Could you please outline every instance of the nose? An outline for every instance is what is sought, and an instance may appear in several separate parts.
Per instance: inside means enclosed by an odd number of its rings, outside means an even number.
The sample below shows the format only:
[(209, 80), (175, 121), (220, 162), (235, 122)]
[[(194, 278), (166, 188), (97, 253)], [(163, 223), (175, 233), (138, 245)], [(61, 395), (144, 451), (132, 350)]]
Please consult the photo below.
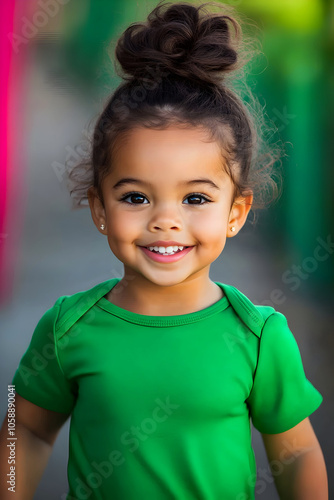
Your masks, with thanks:
[(149, 230), (154, 232), (159, 230), (163, 231), (167, 231), (171, 229), (178, 230), (182, 230), (182, 222), (180, 214), (178, 209), (175, 205), (169, 204), (159, 204), (154, 211), (149, 222)]

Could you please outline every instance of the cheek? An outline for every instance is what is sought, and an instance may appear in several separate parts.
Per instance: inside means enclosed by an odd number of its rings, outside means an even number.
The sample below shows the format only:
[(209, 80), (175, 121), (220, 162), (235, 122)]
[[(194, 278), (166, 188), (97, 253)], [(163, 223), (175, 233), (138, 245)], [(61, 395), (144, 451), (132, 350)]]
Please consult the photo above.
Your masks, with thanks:
[(207, 240), (208, 242), (213, 240), (220, 241), (224, 236), (226, 232), (226, 228), (227, 222), (226, 215), (223, 209), (214, 206), (211, 210), (207, 210), (194, 214), (190, 219), (193, 234), (198, 234), (198, 238), (203, 241)]
[(120, 242), (128, 242), (129, 239), (136, 238), (140, 232), (141, 225), (138, 217), (134, 217), (136, 215), (125, 211), (119, 211), (113, 214), (108, 220), (108, 230), (110, 233), (110, 238), (115, 239)]

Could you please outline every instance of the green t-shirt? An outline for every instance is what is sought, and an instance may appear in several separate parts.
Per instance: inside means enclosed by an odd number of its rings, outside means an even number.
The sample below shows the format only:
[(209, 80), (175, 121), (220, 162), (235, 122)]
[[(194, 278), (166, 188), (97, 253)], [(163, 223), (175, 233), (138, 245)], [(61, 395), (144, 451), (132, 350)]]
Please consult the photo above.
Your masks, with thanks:
[(59, 412), (71, 413), (68, 472), (69, 490), (67, 500), (139, 500), (253, 500), (256, 480), (256, 464), (251, 442), (250, 417), (255, 428), (264, 433), (279, 433), (290, 429), (317, 409), (323, 400), (322, 396), (306, 377), (297, 343), (288, 326), (285, 316), (270, 306), (255, 305), (235, 287), (217, 282), (226, 295), (209, 307), (189, 314), (174, 316), (147, 316), (128, 311), (109, 302), (104, 295), (121, 279), (116, 278), (101, 283), (89, 290), (60, 298), (41, 318), (13, 379), (18, 394), (40, 407)]

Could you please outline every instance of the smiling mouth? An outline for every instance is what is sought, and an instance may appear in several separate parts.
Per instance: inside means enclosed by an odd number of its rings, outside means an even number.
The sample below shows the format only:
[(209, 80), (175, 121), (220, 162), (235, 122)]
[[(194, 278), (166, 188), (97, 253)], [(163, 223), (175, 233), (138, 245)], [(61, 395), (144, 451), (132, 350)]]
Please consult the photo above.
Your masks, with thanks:
[(158, 254), (165, 255), (171, 255), (180, 252), (187, 248), (189, 248), (188, 246), (184, 246), (182, 249), (182, 250), (179, 248), (175, 251), (169, 252), (165, 252), (163, 253), (158, 250), (153, 249), (151, 250), (152, 247), (143, 247), (146, 248), (146, 249)]
[(139, 246), (145, 254), (153, 260), (157, 262), (175, 262), (181, 259), (187, 254), (195, 247), (193, 246), (185, 246), (182, 250), (180, 249), (177, 250), (169, 253), (165, 252), (166, 253), (162, 253), (158, 251), (151, 250), (148, 248), (144, 246)]
[(152, 247), (147, 247), (143, 246), (140, 248), (144, 248), (149, 251), (158, 255), (168, 256), (171, 255), (175, 255), (175, 254), (183, 252), (184, 250), (188, 248), (193, 248), (190, 246), (183, 246), (182, 251), (179, 247), (176, 251), (169, 252), (165, 252), (163, 253), (158, 250), (155, 250), (154, 248), (151, 250)]

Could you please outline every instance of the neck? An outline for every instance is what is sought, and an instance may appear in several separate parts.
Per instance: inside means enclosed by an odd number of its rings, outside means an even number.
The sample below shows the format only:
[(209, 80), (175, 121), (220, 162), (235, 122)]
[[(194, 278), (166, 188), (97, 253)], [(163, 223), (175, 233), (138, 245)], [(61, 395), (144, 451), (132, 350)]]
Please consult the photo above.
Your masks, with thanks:
[(207, 308), (221, 299), (224, 295), (223, 290), (208, 278), (205, 282), (202, 278), (194, 278), (178, 284), (169, 286), (162, 286), (145, 279), (144, 280), (134, 279), (133, 275), (126, 274), (108, 294), (107, 298), (110, 302), (122, 308), (139, 314), (157, 316), (164, 316), (188, 314)]

